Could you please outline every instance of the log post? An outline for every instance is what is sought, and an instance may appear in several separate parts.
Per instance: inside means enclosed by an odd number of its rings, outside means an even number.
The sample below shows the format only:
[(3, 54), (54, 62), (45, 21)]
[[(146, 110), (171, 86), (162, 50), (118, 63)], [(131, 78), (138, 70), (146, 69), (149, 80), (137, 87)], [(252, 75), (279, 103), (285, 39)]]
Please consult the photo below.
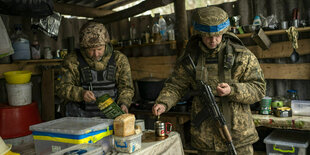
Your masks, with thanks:
[(185, 5), (185, 0), (175, 0), (174, 3), (175, 14), (176, 20), (175, 32), (175, 36), (177, 43), (177, 55), (179, 56), (182, 54), (182, 50), (183, 52), (185, 45), (187, 39), (188, 41), (188, 30), (187, 17)]

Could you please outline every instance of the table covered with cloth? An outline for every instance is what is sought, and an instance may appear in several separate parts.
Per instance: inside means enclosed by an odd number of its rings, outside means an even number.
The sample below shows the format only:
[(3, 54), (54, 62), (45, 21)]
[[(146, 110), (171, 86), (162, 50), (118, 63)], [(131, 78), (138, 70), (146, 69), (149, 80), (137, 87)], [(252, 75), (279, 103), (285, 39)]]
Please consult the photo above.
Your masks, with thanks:
[[(134, 152), (129, 155), (185, 155), (184, 154), (184, 153), (181, 139), (179, 133), (175, 132), (171, 132), (166, 139), (155, 141), (150, 142), (146, 142), (146, 140), (142, 140), (142, 144), (141, 149)], [(107, 155), (126, 155), (130, 153), (119, 153), (114, 150), (112, 151), (107, 153)], [(147, 132), (155, 132), (153, 131), (148, 131), (144, 132), (144, 136)]]

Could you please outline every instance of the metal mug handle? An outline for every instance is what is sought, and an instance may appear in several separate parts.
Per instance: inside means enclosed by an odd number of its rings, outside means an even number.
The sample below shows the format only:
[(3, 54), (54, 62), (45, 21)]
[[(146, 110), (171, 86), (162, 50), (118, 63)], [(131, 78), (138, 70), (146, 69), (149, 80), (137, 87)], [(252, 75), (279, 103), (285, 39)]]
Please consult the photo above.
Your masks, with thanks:
[[(165, 133), (168, 134), (172, 131), (172, 124), (168, 122), (166, 122), (165, 125)], [(169, 132), (167, 128), (167, 127), (169, 124)]]

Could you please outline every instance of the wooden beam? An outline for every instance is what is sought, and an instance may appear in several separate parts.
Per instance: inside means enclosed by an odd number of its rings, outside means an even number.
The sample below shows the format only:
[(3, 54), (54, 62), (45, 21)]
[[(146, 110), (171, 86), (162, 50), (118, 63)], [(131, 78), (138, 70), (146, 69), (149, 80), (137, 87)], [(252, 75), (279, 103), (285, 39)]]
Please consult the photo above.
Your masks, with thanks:
[(177, 55), (180, 56), (182, 51), (183, 51), (185, 46), (184, 43), (185, 40), (188, 40), (188, 30), (187, 17), (185, 5), (185, 0), (175, 0), (174, 5), (176, 21), (175, 32), (176, 35), (175, 35), (177, 43)]
[[(258, 45), (254, 46), (247, 46), (247, 48), (253, 52), (256, 56), (256, 57), (260, 59), (267, 58), (279, 58), (290, 57), (293, 51), (292, 44), (292, 42), (288, 41), (286, 42), (284, 42), (272, 43), (270, 48), (266, 50), (262, 50)], [(298, 42), (299, 48), (295, 50), (301, 55), (305, 55), (310, 54), (310, 39), (305, 39), (301, 40), (298, 40)]]
[(41, 117), (43, 121), (47, 121), (54, 120), (55, 118), (55, 108), (54, 97), (55, 99), (54, 92), (54, 69), (50, 68), (48, 69), (44, 69), (42, 72), (42, 80), (41, 89), (42, 95), (41, 93), (42, 100), (41, 111)]
[(130, 3), (137, 1), (138, 0), (114, 0), (112, 1), (97, 7), (98, 9), (111, 10), (118, 7), (123, 6)]
[(265, 79), (278, 79), (305, 80), (310, 80), (310, 63), (294, 64), (275, 64), (267, 63), (264, 63), (260, 64), (262, 69), (264, 73)]
[(175, 0), (164, 0), (166, 1), (158, 0), (146, 0), (137, 5), (127, 9), (111, 14), (98, 18), (94, 19), (104, 24), (109, 23), (123, 19), (130, 17), (158, 7), (164, 6), (169, 4), (173, 2)]
[(61, 13), (62, 14), (72, 15), (75, 16), (90, 17), (94, 18), (97, 17), (101, 17), (110, 14), (114, 13), (113, 11), (109, 10), (105, 10), (88, 7), (83, 7), (75, 5), (59, 3), (54, 3), (54, 10)]

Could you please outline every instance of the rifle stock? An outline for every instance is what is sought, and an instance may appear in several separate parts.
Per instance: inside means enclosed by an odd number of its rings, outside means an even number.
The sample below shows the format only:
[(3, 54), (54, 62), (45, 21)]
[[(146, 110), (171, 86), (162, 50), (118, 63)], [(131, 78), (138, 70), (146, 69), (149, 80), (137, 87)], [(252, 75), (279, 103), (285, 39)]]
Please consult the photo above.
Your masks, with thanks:
[[(197, 82), (198, 86), (201, 91), (201, 95), (200, 96), (203, 103), (208, 107), (208, 111), (211, 115), (211, 116), (215, 121), (218, 128), (218, 130), (221, 136), (225, 141), (226, 145), (228, 149), (229, 154), (233, 155), (237, 155), (237, 153), (232, 140), (232, 137), (227, 127), (225, 119), (223, 115), (220, 111), (218, 106), (215, 100), (215, 98), (209, 85), (205, 84), (203, 81), (199, 80)], [(187, 55), (188, 62), (194, 70), (195, 72), (195, 65), (190, 55)], [(194, 73), (189, 73), (192, 75), (194, 75)], [(188, 71), (189, 71), (189, 69), (185, 69)]]

